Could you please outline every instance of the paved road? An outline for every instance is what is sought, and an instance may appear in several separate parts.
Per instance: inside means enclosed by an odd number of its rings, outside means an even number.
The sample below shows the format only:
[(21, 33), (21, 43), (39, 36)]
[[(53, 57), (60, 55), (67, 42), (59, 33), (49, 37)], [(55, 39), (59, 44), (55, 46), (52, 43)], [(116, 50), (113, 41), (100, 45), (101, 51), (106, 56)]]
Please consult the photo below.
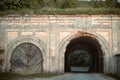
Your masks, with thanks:
[[(87, 73), (89, 74), (85, 73), (68, 73), (70, 74), (65, 74), (63, 75), (50, 78), (40, 78), (28, 79), (24, 79), (25, 80), (116, 80), (114, 79), (113, 79), (102, 74), (91, 74)], [(20, 78), (19, 80), (21, 80)], [(18, 80), (18, 79), (17, 78), (17, 80)], [(23, 79), (22, 79), (22, 80), (23, 80)]]

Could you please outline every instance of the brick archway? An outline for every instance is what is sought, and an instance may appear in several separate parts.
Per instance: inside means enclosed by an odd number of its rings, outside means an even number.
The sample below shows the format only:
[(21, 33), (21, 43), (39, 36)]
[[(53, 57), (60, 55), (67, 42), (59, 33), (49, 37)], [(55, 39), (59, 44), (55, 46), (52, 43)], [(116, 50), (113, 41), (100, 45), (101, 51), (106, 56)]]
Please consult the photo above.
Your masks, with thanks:
[(60, 51), (59, 55), (60, 53), (59, 57), (59, 61), (62, 61), (59, 63), (60, 65), (59, 64), (60, 72), (64, 72), (65, 70), (64, 71), (65, 65), (64, 66), (65, 61), (64, 60), (66, 48), (68, 44), (69, 44), (71, 40), (84, 36), (90, 37), (96, 39), (99, 43), (101, 47), (101, 49), (103, 53), (103, 61), (104, 59), (103, 64), (103, 72), (108, 72), (109, 68), (109, 65), (106, 66), (105, 63), (109, 61), (107, 61), (108, 57), (108, 53), (109, 53), (107, 49), (108, 49), (108, 44), (106, 40), (104, 38), (97, 34), (93, 34), (84, 32), (77, 32), (79, 33), (74, 33), (73, 35), (73, 33), (68, 36), (61, 42), (59, 48), (60, 46)]
[[(65, 60), (64, 63), (65, 61), (64, 66), (65, 64), (64, 68), (65, 72), (69, 72), (73, 71), (80, 72), (103, 72), (103, 53), (101, 49), (101, 47), (98, 41), (94, 38), (89, 36), (84, 36), (84, 35), (77, 38), (73, 39), (69, 42), (69, 43), (66, 48), (64, 60)], [(91, 59), (89, 63), (89, 65), (85, 65), (85, 61), (88, 59), (85, 59), (85, 55), (87, 51), (87, 54), (91, 56)], [(74, 58), (70, 57), (70, 55), (74, 55), (73, 51), (74, 52), (78, 50), (80, 51), (79, 53), (77, 52), (77, 56)], [(86, 67), (90, 69), (82, 70), (80, 69), (82, 68), (86, 68)], [(73, 66), (75, 69), (75, 66), (77, 70), (72, 70), (71, 66), (72, 68)], [(70, 62), (69, 59), (72, 59)], [(71, 62), (74, 61), (74, 63)], [(83, 59), (81, 58), (84, 57)], [(71, 63), (73, 64), (70, 64)]]
[(15, 48), (19, 45), (25, 43), (29, 43), (33, 44), (39, 48), (40, 49), (43, 56), (43, 62), (44, 60), (43, 65), (43, 71), (45, 71), (44, 66), (45, 68), (47, 60), (45, 59), (46, 57), (46, 44), (42, 41), (37, 38), (36, 38), (32, 36), (22, 36), (24, 37), (20, 37), (16, 39), (11, 42), (10, 43), (7, 47), (8, 51), (7, 49), (6, 60), (6, 66), (5, 64), (6, 68), (6, 71), (9, 72), (10, 71), (11, 63), (10, 62), (12, 54)]

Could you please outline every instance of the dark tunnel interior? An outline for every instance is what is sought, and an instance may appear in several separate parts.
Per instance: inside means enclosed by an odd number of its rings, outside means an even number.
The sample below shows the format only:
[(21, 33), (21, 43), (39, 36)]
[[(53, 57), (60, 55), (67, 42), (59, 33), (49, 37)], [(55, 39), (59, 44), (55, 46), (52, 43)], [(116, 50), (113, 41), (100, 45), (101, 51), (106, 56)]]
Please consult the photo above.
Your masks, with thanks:
[[(78, 38), (76, 38), (70, 41), (70, 43), (66, 46), (65, 59), (65, 72), (71, 72), (71, 66), (75, 66), (77, 65), (73, 65), (69, 64), (71, 63), (70, 59), (70, 55), (74, 53), (73, 52), (77, 50), (86, 51), (90, 56), (90, 58), (89, 65), (87, 65), (89, 68), (88, 72), (93, 72), (102, 73), (103, 71), (103, 53), (101, 47), (101, 46), (98, 41), (98, 40), (92, 37), (88, 36), (82, 36)], [(78, 61), (78, 58), (73, 58), (72, 61)], [(81, 64), (83, 64), (79, 62), (77, 64), (79, 68), (80, 63)]]

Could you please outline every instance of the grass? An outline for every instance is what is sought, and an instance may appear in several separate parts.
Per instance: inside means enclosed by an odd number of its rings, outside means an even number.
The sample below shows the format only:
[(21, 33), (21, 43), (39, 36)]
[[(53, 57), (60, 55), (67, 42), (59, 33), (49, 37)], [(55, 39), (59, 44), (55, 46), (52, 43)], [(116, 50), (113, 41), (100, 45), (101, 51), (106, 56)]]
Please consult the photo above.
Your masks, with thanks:
[(13, 73), (3, 73), (1, 74), (0, 75), (0, 80), (12, 80), (17, 79), (15, 80), (19, 79), (23, 79), (28, 78), (26, 79), (30, 78), (28, 79), (37, 78), (48, 78), (60, 75), (62, 74), (54, 74), (46, 73), (42, 73), (34, 74), (24, 75)]
[(0, 15), (2, 16), (10, 14), (20, 14), (21, 15), (30, 14), (45, 15), (70, 15), (83, 14), (87, 14), (94, 15), (98, 14), (107, 15), (111, 14), (116, 15), (120, 15), (120, 8), (70, 8), (64, 9), (56, 8), (52, 8), (44, 7), (46, 8), (36, 9), (26, 9), (14, 10), (0, 11)]
[(106, 75), (116, 79), (116, 80), (120, 80), (120, 75), (116, 74), (108, 73), (110, 74), (106, 74)]
[[(27, 79), (40, 78), (48, 78), (60, 75), (63, 75), (61, 74), (57, 74), (43, 73), (31, 74), (25, 75), (13, 73), (1, 73), (0, 76), (0, 80), (14, 80), (15, 78), (15, 80), (19, 79), (23, 79), (23, 80), (27, 78)], [(104, 74), (106, 75), (113, 78), (117, 80), (120, 80), (120, 75), (116, 74), (108, 73), (110, 74)]]

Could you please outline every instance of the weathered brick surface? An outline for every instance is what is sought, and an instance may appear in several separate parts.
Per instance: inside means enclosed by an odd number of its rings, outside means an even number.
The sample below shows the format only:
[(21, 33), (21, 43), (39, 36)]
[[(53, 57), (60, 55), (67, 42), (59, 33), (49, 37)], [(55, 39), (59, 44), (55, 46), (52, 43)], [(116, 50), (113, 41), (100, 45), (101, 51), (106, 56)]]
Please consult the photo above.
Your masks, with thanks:
[[(43, 54), (43, 60), (44, 58), (43, 67), (43, 71), (46, 72), (64, 72), (64, 58), (65, 48), (69, 42), (75, 35), (79, 32), (89, 33), (94, 35), (101, 45), (103, 51), (105, 55), (104, 56), (104, 72), (115, 72), (115, 62), (114, 55), (116, 54), (120, 54), (120, 50), (119, 52), (120, 46), (120, 36), (119, 38), (120, 30), (120, 19), (119, 15), (27, 15), (23, 16), (19, 15), (7, 15), (9, 16), (0, 17), (0, 46), (4, 48), (5, 50), (5, 55), (3, 56), (5, 61), (3, 66), (5, 67), (5, 70), (9, 71), (10, 67), (10, 61), (12, 53), (12, 52), (16, 46), (17, 47), (20, 44), (27, 41), (36, 45), (38, 45)], [(86, 36), (90, 36), (92, 35), (88, 35)]]

